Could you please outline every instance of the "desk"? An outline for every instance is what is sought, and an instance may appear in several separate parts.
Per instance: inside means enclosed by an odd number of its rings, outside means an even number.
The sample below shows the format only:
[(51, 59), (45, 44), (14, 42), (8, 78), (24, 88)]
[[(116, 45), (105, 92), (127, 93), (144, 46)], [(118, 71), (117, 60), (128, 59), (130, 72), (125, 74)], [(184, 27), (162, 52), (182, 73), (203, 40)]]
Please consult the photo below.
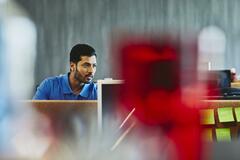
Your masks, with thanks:
[[(87, 143), (91, 135), (97, 134), (98, 129), (97, 124), (98, 115), (97, 110), (97, 101), (93, 100), (81, 101), (75, 101), (53, 100), (27, 100), (25, 101), (20, 101), (21, 107), (31, 107), (35, 110), (42, 115), (47, 117), (50, 122), (51, 129), (50, 138), (50, 146), (45, 155), (44, 154), (44, 159), (56, 159), (63, 158), (63, 156), (70, 154), (70, 151), (75, 149), (79, 145), (80, 141), (85, 144)], [(40, 128), (41, 123), (35, 126)], [(67, 146), (67, 149), (63, 148)]]
[(43, 110), (47, 110), (58, 109), (59, 107), (67, 109), (74, 108), (78, 110), (80, 109), (80, 110), (84, 108), (86, 109), (87, 108), (89, 109), (91, 107), (97, 107), (97, 100), (63, 100), (24, 100), (19, 102), (22, 104), (30, 105), (43, 111)]
[[(24, 101), (20, 101), (21, 105), (24, 106), (32, 107), (38, 111), (40, 113), (45, 115), (50, 119), (52, 123), (52, 126), (57, 132), (60, 126), (63, 130), (58, 132), (65, 132), (65, 129), (62, 128), (69, 126), (69, 124), (72, 118), (77, 117), (78, 117), (86, 124), (83, 124), (87, 126), (89, 125), (93, 125), (90, 123), (95, 123), (96, 126), (97, 122), (97, 101), (95, 100), (78, 101), (66, 100), (68, 101), (62, 100), (28, 100)], [(62, 126), (65, 125), (67, 126)]]

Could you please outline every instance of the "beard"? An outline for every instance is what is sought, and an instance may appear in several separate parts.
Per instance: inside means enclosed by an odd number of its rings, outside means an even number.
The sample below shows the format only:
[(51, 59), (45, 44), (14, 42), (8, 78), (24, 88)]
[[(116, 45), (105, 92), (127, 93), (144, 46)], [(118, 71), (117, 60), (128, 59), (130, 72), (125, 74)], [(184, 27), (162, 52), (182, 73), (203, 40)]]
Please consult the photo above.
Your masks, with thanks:
[(78, 80), (79, 85), (83, 83), (90, 83), (91, 82), (93, 78), (92, 74), (90, 75), (86, 75), (85, 77), (81, 75), (79, 71), (76, 69), (74, 73), (74, 78), (77, 82)]

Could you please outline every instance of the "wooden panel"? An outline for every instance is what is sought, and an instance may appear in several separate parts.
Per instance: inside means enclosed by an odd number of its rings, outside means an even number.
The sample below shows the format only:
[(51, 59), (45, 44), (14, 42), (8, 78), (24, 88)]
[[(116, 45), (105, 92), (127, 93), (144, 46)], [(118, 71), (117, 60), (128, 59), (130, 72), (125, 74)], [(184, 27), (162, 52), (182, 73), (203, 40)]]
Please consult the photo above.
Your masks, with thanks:
[(31, 100), (27, 101), (20, 101), (19, 105), (22, 107), (31, 107), (40, 113), (43, 114), (49, 118), (52, 124), (53, 130), (63, 135), (72, 134), (71, 132), (74, 132), (75, 123), (76, 118), (86, 129), (86, 133), (90, 126), (91, 127), (95, 126), (96, 132), (97, 130), (97, 102), (96, 100), (84, 101), (74, 101), (54, 100)]
[(214, 114), (215, 124), (213, 125), (206, 124), (202, 123), (205, 129), (212, 129), (212, 135), (214, 140), (221, 141), (227, 141), (232, 140), (239, 139), (239, 131), (240, 133), (239, 127), (240, 129), (239, 124), (237, 121), (237, 116), (238, 112), (236, 112), (235, 108), (239, 108), (240, 104), (240, 100), (204, 100), (201, 107), (202, 110), (207, 110), (212, 109), (214, 110)]
[(240, 82), (233, 82), (232, 84), (231, 82), (231, 87), (236, 88), (240, 88)]

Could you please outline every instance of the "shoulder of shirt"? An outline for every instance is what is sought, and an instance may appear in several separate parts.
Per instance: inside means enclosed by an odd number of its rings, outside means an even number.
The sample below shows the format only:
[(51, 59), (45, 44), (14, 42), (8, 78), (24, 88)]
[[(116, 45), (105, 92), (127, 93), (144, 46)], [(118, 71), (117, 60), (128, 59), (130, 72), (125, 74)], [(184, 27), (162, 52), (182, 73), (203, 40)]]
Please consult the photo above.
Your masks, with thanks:
[(64, 76), (64, 74), (60, 74), (62, 75), (48, 77), (43, 80), (46, 82), (50, 82), (57, 81), (61, 80)]

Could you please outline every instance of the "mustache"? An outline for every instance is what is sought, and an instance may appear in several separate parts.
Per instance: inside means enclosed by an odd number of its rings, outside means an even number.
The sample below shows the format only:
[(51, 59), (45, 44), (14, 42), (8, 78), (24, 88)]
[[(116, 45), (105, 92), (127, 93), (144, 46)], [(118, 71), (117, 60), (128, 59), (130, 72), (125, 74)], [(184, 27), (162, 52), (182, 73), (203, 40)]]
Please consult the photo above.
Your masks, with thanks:
[(94, 75), (93, 74), (89, 74), (85, 76), (88, 77), (92, 77), (93, 79)]

